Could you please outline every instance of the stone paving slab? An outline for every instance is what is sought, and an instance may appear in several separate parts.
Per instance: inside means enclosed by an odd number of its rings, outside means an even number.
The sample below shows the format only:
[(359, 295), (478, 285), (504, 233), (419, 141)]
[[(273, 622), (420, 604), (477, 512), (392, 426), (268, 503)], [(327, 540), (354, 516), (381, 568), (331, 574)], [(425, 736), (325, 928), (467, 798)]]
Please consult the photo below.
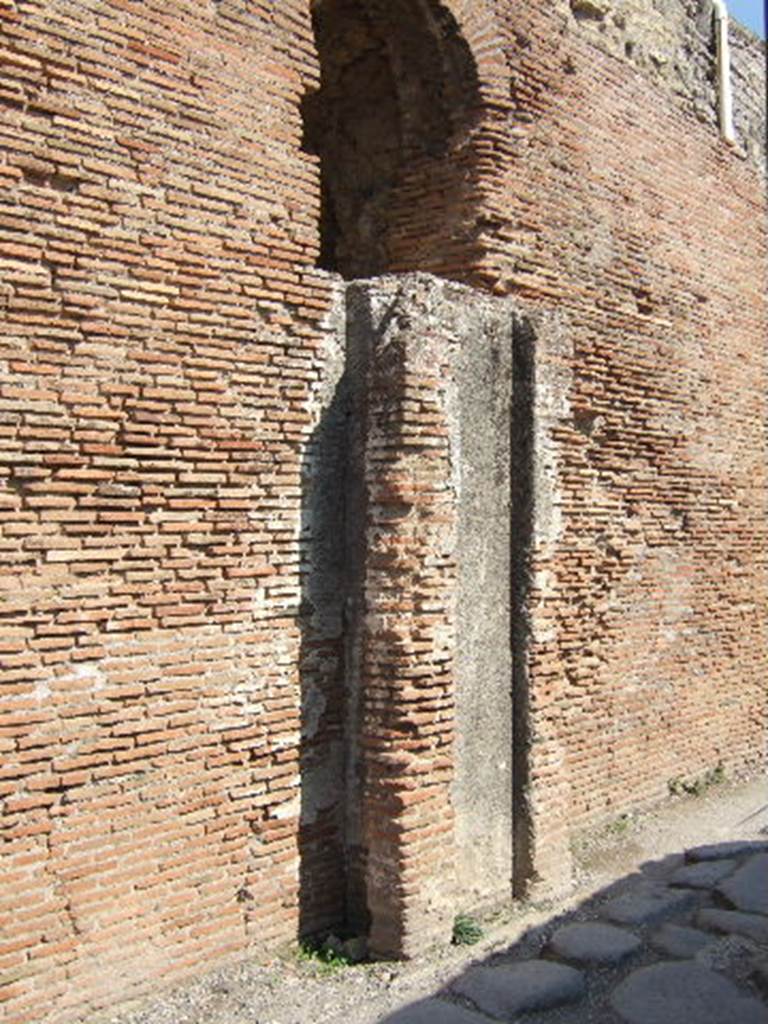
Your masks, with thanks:
[(727, 879), (719, 884), (716, 891), (738, 910), (753, 913), (768, 915), (768, 854), (759, 854), (751, 857), (746, 863)]
[[(618, 894), (598, 908), (601, 920), (568, 920), (554, 931), (542, 956), (512, 963), (478, 964), (453, 983), (449, 994), (424, 1000), (385, 1018), (380, 1024), (513, 1024), (534, 1018), (539, 1024), (585, 1024), (586, 1020), (627, 1024), (768, 1024), (768, 1006), (761, 995), (768, 992), (768, 956), (761, 944), (768, 946), (768, 854), (762, 841), (702, 846), (676, 858), (666, 858), (655, 877), (632, 875)], [(643, 967), (611, 970), (641, 950)], [(718, 905), (725, 901), (740, 909), (728, 910), (711, 904), (713, 895)], [(449, 1001), (452, 996), (462, 997), (470, 1008)], [(592, 968), (592, 983), (588, 991), (586, 971)]]
[(698, 912), (695, 923), (699, 927), (726, 934), (734, 934), (743, 936), (758, 942), (768, 942), (768, 921), (764, 916), (734, 911), (723, 910), (712, 908), (704, 908)]
[(755, 964), (751, 979), (766, 998), (768, 998), (768, 954)]
[(669, 884), (674, 887), (682, 887), (700, 889), (711, 889), (734, 871), (739, 863), (734, 859), (704, 861), (688, 864), (680, 868), (669, 877)]
[(728, 977), (737, 984), (745, 984), (754, 966), (755, 944), (746, 938), (732, 935), (718, 937), (712, 945), (707, 947), (698, 954), (695, 959), (699, 966), (715, 971)]
[(389, 1015), (380, 1024), (488, 1024), (487, 1017), (437, 998), (427, 999)]
[(683, 866), (686, 862), (684, 853), (669, 854), (660, 860), (646, 862), (640, 866), (640, 870), (645, 878), (657, 882), (664, 884), (672, 871)]
[(549, 944), (551, 951), (563, 959), (584, 964), (618, 964), (638, 949), (642, 941), (630, 931), (610, 925), (594, 922), (568, 924), (555, 931)]
[(730, 981), (718, 974), (692, 963), (669, 963), (665, 962), (640, 969), (632, 974), (614, 990), (610, 1000), (612, 1006), (627, 1024), (768, 1024), (768, 1008), (752, 996), (745, 994)]
[(690, 892), (682, 890), (674, 890), (664, 887), (649, 888), (633, 893), (628, 893), (611, 900), (601, 908), (601, 916), (619, 924), (636, 925), (650, 924), (676, 913), (682, 913), (695, 905), (695, 896)]
[(651, 945), (657, 951), (669, 956), (682, 959), (692, 959), (700, 952), (718, 941), (716, 937), (709, 933), (696, 929), (668, 923), (662, 926), (651, 938)]
[(482, 1012), (502, 1021), (514, 1020), (517, 1014), (553, 1008), (582, 998), (586, 990), (584, 976), (576, 969), (560, 964), (538, 960), (515, 964), (476, 968), (454, 983), (452, 990), (470, 1000)]
[(743, 840), (704, 845), (686, 850), (685, 855), (686, 860), (693, 861), (720, 860), (726, 858), (740, 858), (751, 854), (764, 853), (768, 854), (768, 841), (758, 840)]

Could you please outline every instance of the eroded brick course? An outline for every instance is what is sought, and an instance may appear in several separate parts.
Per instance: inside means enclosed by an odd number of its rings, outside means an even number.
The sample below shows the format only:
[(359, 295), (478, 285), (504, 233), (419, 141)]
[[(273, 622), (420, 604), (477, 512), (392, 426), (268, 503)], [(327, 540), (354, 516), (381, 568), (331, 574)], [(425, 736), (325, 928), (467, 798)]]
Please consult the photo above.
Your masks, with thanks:
[[(315, 267), (320, 256), (320, 160), (305, 151), (301, 101), (321, 83), (308, 3), (0, 0), (0, 520), (1, 801), (0, 992), (9, 1024), (79, 1018), (247, 950), (259, 951), (344, 917), (344, 792), (318, 789), (308, 806), (299, 777), (338, 771), (347, 716), (342, 619), (313, 620), (313, 574), (323, 562), (306, 501), (314, 448), (339, 371), (341, 282)], [(534, 884), (560, 885), (570, 830), (663, 796), (672, 778), (700, 779), (721, 763), (730, 776), (760, 767), (765, 749), (764, 643), (766, 246), (764, 181), (760, 165), (763, 67), (755, 43), (735, 29), (737, 148), (719, 139), (709, 78), (709, 27), (687, 0), (670, 0), (663, 25), (627, 1), (605, 27), (575, 18), (568, 3), (448, 2), (446, 6), (477, 67), (477, 107), (439, 153), (413, 159), (390, 224), (390, 271), (429, 270), (508, 297), (558, 325), (538, 333), (535, 376), (538, 509), (534, 526), (526, 667), (532, 728), (524, 816), (531, 827)], [(412, 367), (395, 347), (378, 368), (366, 451), (371, 545), (363, 583), (368, 612), (359, 756), (370, 766), (363, 787), (361, 861), (390, 874), (398, 911), (386, 946), (434, 935), (423, 883), (452, 865), (455, 695), (450, 637), (455, 566), (446, 366), (437, 340), (431, 365)]]

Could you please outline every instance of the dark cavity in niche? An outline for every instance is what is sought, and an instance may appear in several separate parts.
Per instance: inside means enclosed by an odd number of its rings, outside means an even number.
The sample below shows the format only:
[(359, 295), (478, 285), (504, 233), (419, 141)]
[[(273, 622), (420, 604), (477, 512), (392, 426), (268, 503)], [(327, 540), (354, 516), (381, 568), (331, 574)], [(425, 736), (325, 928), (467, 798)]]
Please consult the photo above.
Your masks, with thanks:
[(432, 209), (432, 219), (450, 215), (450, 210), (441, 210), (440, 189), (451, 197), (455, 194), (438, 175), (435, 196), (429, 194), (428, 166), (448, 161), (464, 138), (479, 103), (475, 63), (451, 13), (433, 0), (314, 0), (312, 14), (321, 71), (320, 89), (304, 97), (304, 150), (320, 157), (322, 194), (320, 266), (351, 279), (402, 269), (420, 269), (408, 233), (409, 218), (426, 201)]

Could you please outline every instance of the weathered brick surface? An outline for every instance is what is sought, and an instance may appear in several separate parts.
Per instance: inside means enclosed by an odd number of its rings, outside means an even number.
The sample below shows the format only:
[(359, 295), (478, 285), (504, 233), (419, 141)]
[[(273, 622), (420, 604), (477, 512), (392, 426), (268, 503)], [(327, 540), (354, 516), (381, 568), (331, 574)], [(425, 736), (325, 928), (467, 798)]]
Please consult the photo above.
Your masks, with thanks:
[[(246, 949), (274, 944), (343, 914), (341, 800), (318, 793), (302, 808), (299, 775), (337, 770), (344, 709), (341, 620), (318, 622), (307, 609), (320, 554), (306, 497), (323, 412), (338, 371), (338, 281), (314, 268), (320, 252), (318, 159), (302, 151), (301, 99), (320, 79), (307, 2), (0, 0), (0, 501), (2, 706), (0, 710), (0, 999), (11, 1024), (73, 1019)], [(560, 327), (536, 351), (537, 512), (526, 662), (532, 743), (521, 818), (531, 827), (534, 871), (543, 886), (558, 882), (568, 830), (661, 796), (672, 777), (696, 778), (722, 761), (729, 774), (759, 767), (765, 754), (764, 566), (766, 265), (764, 184), (758, 164), (761, 68), (754, 45), (737, 32), (737, 149), (724, 146), (714, 125), (706, 18), (689, 31), (689, 0), (670, 0), (663, 28), (634, 2), (616, 6), (640, 42), (628, 53), (625, 29), (576, 19), (565, 1), (447, 3), (477, 65), (478, 109), (438, 160), (419, 157), (397, 199), (388, 270), (429, 269), (558, 313)], [(365, 756), (373, 761), (410, 713), (379, 699), (388, 688), (409, 686), (409, 646), (451, 616), (441, 601), (453, 578), (450, 493), (431, 470), (446, 466), (440, 431), (430, 463), (421, 433), (440, 419), (429, 395), (387, 417), (388, 388), (409, 389), (408, 366), (382, 367), (372, 423), (396, 444), (369, 464), (370, 524), (382, 528), (365, 578), (374, 640), (384, 617), (397, 618), (390, 665), (367, 663)], [(424, 777), (405, 745), (390, 806), (380, 792), (362, 807), (371, 862), (406, 851), (395, 884), (403, 909), (436, 864), (451, 863), (452, 680), (436, 658), (428, 722), (416, 721), (413, 751), (432, 750)], [(388, 507), (405, 490), (424, 516), (410, 534)], [(420, 562), (435, 556), (443, 574), (437, 608), (429, 607)], [(683, 26), (693, 70), (689, 77), (675, 25)], [(445, 207), (446, 182), (460, 209)]]
[[(453, 776), (456, 547), (457, 509), (451, 482), (449, 426), (446, 406), (454, 375), (455, 347), (436, 323), (429, 329), (430, 296), (411, 283), (401, 287), (396, 279), (378, 295), (357, 294), (359, 314), (371, 322), (377, 340), (368, 357), (366, 446), (364, 459), (366, 551), (360, 673), (360, 759), (362, 763), (362, 841), (366, 854), (366, 900), (372, 918), (371, 945), (377, 952), (400, 956), (451, 930), (450, 893), (454, 883), (451, 787)], [(392, 311), (408, 308), (410, 331)]]
[(687, 100), (593, 46), (590, 26), (570, 23), (565, 34), (554, 33), (532, 4), (503, 18), (516, 88), (514, 117), (524, 125), (517, 138), (498, 137), (494, 205), (516, 232), (514, 251), (500, 234), (488, 242), (487, 275), (537, 305), (555, 307), (568, 323), (562, 342), (539, 351), (539, 447), (542, 475), (532, 595), (531, 712), (537, 739), (531, 756), (532, 799), (550, 829), (571, 828), (661, 796), (675, 776), (698, 777), (721, 762), (731, 775), (760, 765), (764, 758), (766, 701), (764, 675), (765, 462), (764, 457), (766, 302), (765, 192), (758, 167), (722, 143), (712, 125), (689, 117)]
[(359, 796), (351, 790), (346, 799), (361, 801), (359, 835), (349, 834), (349, 846), (363, 849), (363, 863), (354, 867), (370, 918), (370, 945), (379, 954), (406, 956), (450, 935), (458, 890), (476, 905), (508, 899), (511, 869), (510, 550), (510, 415), (513, 320), (511, 302), (427, 275), (397, 275), (351, 284), (348, 289), (349, 364), (355, 371), (353, 413), (359, 422), (361, 492), (355, 517), (365, 554), (350, 625), (357, 654), (347, 665), (349, 700), (355, 704), (356, 748), (349, 752), (361, 779)]
[(0, 405), (2, 504), (2, 854), (0, 975), (8, 1022), (40, 1020), (97, 1008), (245, 948), (294, 937), (298, 890), (301, 457), (312, 428), (326, 355), (323, 321), (331, 296), (327, 277), (312, 270), (317, 250), (316, 162), (301, 152), (300, 95), (314, 70), (308, 13), (302, 4), (97, 3), (56, 1), (3, 6), (2, 145)]

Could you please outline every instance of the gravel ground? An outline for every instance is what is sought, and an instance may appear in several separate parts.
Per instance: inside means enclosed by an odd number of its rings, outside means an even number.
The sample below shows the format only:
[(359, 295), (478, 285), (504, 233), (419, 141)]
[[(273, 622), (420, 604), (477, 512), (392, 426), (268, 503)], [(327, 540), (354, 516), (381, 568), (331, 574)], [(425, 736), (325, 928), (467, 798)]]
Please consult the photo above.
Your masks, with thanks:
[[(101, 1024), (303, 1024), (383, 1024), (387, 1014), (440, 991), (471, 964), (501, 956), (516, 959), (540, 947), (565, 913), (579, 914), (579, 908), (610, 884), (613, 895), (630, 883), (640, 867), (653, 876), (654, 863), (669, 865), (669, 858), (679, 856), (687, 847), (736, 839), (765, 838), (768, 833), (768, 785), (763, 777), (742, 785), (723, 784), (698, 797), (679, 797), (654, 810), (620, 819), (611, 827), (582, 836), (576, 847), (576, 879), (572, 896), (556, 904), (536, 907), (511, 906), (494, 918), (484, 921), (485, 937), (472, 947), (450, 947), (434, 950), (406, 964), (378, 963), (333, 969), (289, 952), (264, 965), (245, 960), (206, 974), (135, 1007), (97, 1018)], [(585, 1022), (598, 1020), (586, 1005), (580, 1015), (563, 1016), (563, 1021)], [(738, 962), (739, 951), (734, 948), (729, 954)]]

